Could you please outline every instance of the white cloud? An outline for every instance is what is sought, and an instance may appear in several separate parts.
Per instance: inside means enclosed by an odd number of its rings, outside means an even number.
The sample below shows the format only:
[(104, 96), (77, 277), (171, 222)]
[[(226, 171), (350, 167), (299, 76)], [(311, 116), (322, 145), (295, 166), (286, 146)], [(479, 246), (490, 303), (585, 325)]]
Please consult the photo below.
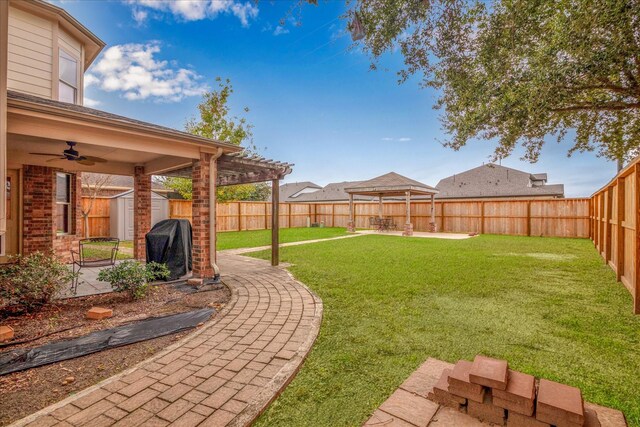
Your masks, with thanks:
[(394, 141), (399, 142), (407, 142), (412, 140), (412, 138), (406, 137), (395, 138), (389, 137), (384, 137), (380, 139), (386, 142), (390, 142)]
[(100, 105), (101, 103), (100, 101), (89, 98), (85, 96), (84, 99), (83, 105), (87, 107), (94, 108)]
[(288, 29), (280, 25), (276, 27), (273, 33), (274, 36), (276, 36), (289, 33), (290, 32), (289, 29)]
[(141, 9), (137, 8), (133, 8), (132, 11), (132, 16), (138, 25), (142, 25), (146, 20), (148, 16), (148, 11)]
[[(248, 0), (244, 2), (240, 0), (125, 0), (123, 1), (133, 7), (133, 17), (139, 24), (148, 18), (145, 8), (151, 10), (164, 13), (169, 13), (180, 20), (189, 21), (194, 21), (206, 19), (214, 19), (223, 14), (233, 15), (240, 20), (242, 26), (248, 27), (250, 21), (258, 16), (259, 10), (256, 4)], [(143, 11), (144, 15), (139, 14)]]
[(110, 92), (119, 91), (127, 100), (141, 100), (149, 98), (160, 101), (173, 102), (179, 101), (186, 97), (200, 95), (207, 89), (206, 85), (200, 83), (201, 76), (189, 69), (179, 68), (165, 60), (159, 60), (154, 57), (160, 52), (160, 44), (156, 42), (144, 44), (130, 44), (116, 45), (107, 49), (99, 60), (90, 70), (85, 77), (85, 86), (95, 85), (101, 89)]

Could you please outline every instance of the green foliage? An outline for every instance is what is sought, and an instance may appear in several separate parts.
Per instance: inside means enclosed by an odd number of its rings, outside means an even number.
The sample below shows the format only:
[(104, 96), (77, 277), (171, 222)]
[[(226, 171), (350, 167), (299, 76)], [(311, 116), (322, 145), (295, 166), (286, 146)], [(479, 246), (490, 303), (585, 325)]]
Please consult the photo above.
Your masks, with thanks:
[(401, 82), (415, 74), (420, 76), (424, 85), (441, 90), (436, 108), (443, 109), (442, 120), (449, 137), (445, 144), (457, 151), (475, 137), (497, 143), (494, 159), (507, 157), (519, 144), (525, 148), (524, 159), (537, 161), (546, 135), (554, 135), (559, 142), (564, 142), (568, 131), (575, 129), (577, 135), (568, 150), (570, 155), (576, 151), (593, 151), (612, 160), (626, 159), (638, 153), (640, 141), (640, 2), (636, 0), (585, 0), (577, 1), (555, 0), (499, 0), (488, 2), (477, 0), (446, 1), (358, 0), (350, 15), (354, 16), (356, 10), (364, 28), (364, 48), (376, 62), (384, 53), (399, 48), (404, 57), (406, 67), (399, 73)]
[(100, 271), (98, 275), (98, 280), (110, 283), (114, 292), (125, 292), (129, 294), (132, 299), (138, 299), (143, 297), (147, 294), (149, 287), (149, 283), (155, 280), (168, 278), (170, 273), (166, 265), (153, 262), (145, 264), (135, 260), (125, 260), (112, 267)]
[(65, 285), (71, 285), (71, 281), (75, 277), (71, 270), (51, 251), (46, 253), (36, 252), (25, 256), (19, 255), (9, 257), (9, 263), (0, 267), (0, 298), (2, 302), (1, 306), (10, 306), (21, 311), (33, 311), (50, 302)]
[[(187, 132), (210, 139), (227, 142), (240, 146), (244, 146), (245, 150), (252, 151), (256, 150), (253, 140), (252, 130), (253, 126), (248, 123), (245, 117), (230, 116), (229, 98), (233, 93), (233, 88), (229, 79), (224, 80), (217, 76), (218, 89), (205, 93), (201, 102), (198, 106), (199, 118), (192, 118), (188, 120), (185, 127)], [(217, 198), (219, 202), (236, 201), (266, 201), (270, 194), (270, 186), (264, 182), (256, 184), (247, 184), (219, 187), (217, 191)], [(162, 184), (167, 188), (171, 189), (190, 201), (192, 197), (192, 179), (176, 177), (161, 178)], [(245, 107), (243, 111), (248, 114), (249, 109)]]
[[(638, 367), (640, 363), (640, 317), (633, 314), (632, 298), (625, 286), (616, 282), (615, 273), (604, 263), (588, 239), (486, 236), (463, 240), (450, 240), (380, 236), (368, 236), (281, 248), (282, 261), (294, 264), (289, 270), (321, 297), (324, 309), (320, 333), (307, 360), (298, 375), (258, 421), (256, 426), (360, 426), (428, 356), (454, 363), (460, 359), (472, 360), (479, 353), (508, 360), (513, 369), (579, 387), (587, 401), (623, 410), (630, 426), (640, 427), (640, 411)], [(266, 259), (271, 255), (266, 251), (256, 255)]]

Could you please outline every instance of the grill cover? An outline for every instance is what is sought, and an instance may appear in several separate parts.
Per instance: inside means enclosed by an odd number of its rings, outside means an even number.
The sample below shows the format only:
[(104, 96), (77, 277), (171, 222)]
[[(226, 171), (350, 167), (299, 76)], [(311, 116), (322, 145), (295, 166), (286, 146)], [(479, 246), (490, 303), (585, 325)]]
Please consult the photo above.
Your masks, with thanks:
[(166, 280), (175, 280), (187, 274), (192, 268), (192, 231), (190, 221), (183, 219), (167, 219), (157, 223), (146, 236), (146, 261), (166, 264), (170, 272), (170, 277)]

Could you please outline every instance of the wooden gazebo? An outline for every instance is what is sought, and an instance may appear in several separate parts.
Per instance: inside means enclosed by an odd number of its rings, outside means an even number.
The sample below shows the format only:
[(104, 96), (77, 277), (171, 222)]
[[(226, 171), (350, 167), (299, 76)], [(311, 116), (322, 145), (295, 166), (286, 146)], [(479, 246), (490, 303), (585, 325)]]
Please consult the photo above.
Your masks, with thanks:
[(361, 195), (378, 197), (379, 205), (379, 217), (382, 218), (383, 214), (383, 197), (405, 197), (406, 203), (406, 219), (403, 233), (404, 237), (413, 235), (413, 225), (411, 222), (411, 197), (415, 195), (431, 196), (431, 218), (429, 231), (436, 232), (435, 209), (434, 197), (439, 191), (435, 188), (398, 174), (394, 172), (391, 172), (386, 174), (360, 183), (356, 187), (344, 188), (349, 195), (349, 219), (347, 231), (351, 232), (355, 232), (354, 210), (354, 195)]

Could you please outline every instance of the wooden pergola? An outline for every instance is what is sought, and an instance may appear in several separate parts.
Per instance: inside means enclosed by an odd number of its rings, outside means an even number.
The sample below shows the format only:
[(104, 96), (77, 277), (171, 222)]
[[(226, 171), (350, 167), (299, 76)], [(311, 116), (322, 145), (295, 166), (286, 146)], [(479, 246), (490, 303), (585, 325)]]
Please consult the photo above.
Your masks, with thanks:
[[(264, 182), (271, 181), (272, 185), (272, 210), (271, 214), (272, 246), (272, 254), (271, 261), (274, 266), (279, 265), (279, 181), (292, 171), (293, 164), (280, 162), (254, 155), (250, 155), (245, 152), (222, 154), (216, 161), (216, 182), (214, 187)], [(191, 178), (193, 171), (191, 166), (181, 169), (163, 175)], [(215, 222), (215, 204), (210, 216)]]
[(406, 219), (403, 233), (404, 237), (413, 235), (413, 225), (411, 222), (411, 197), (415, 195), (431, 196), (431, 218), (429, 231), (436, 232), (435, 211), (435, 204), (434, 197), (439, 191), (435, 188), (398, 174), (394, 172), (389, 173), (360, 183), (356, 187), (344, 188), (349, 195), (349, 219), (347, 231), (351, 232), (355, 232), (354, 210), (354, 195), (373, 196), (378, 198), (379, 205), (378, 214), (381, 219), (383, 216), (383, 197), (404, 197), (406, 202)]

